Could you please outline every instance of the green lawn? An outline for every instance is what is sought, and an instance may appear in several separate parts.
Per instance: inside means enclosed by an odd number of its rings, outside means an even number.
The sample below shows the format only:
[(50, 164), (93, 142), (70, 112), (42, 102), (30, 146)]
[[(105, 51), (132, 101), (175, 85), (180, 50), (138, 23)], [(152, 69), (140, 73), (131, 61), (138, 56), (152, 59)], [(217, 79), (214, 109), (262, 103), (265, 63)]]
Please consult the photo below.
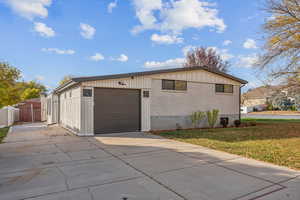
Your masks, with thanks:
[(296, 169), (300, 169), (300, 120), (280, 120), (246, 119), (242, 122), (256, 122), (257, 126), (239, 128), (213, 129), (187, 130), (164, 132), (156, 132), (155, 134), (168, 138), (180, 141), (199, 145), (239, 155), (280, 165)]
[(0, 128), (0, 144), (2, 141), (6, 136), (9, 129), (8, 127), (6, 128)]

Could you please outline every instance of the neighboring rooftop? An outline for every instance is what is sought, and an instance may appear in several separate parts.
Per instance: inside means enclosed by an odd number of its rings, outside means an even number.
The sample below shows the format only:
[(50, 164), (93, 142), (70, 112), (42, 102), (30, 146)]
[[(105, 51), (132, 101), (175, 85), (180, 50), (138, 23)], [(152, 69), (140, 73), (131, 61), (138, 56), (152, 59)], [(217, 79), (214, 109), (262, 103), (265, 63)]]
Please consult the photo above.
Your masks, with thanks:
[(248, 99), (264, 99), (269, 97), (272, 96), (273, 93), (279, 90), (283, 86), (274, 86), (268, 85), (270, 86), (263, 86), (252, 89), (242, 95)]

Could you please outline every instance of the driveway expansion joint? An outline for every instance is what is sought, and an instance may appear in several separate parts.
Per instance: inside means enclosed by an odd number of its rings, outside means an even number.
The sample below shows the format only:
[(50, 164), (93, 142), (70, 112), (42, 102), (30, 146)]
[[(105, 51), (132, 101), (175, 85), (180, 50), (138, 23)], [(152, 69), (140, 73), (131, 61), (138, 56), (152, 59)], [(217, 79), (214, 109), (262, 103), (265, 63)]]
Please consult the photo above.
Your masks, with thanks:
[(153, 177), (144, 172), (143, 171), (136, 168), (129, 163), (127, 162), (123, 159), (118, 156), (113, 154), (105, 149), (102, 148), (102, 150), (110, 154), (114, 157), (122, 162), (128, 166), (134, 169), (142, 174), (152, 180), (156, 183), (160, 185), (169, 191), (173, 193), (184, 200), (190, 200), (188, 199), (174, 190), (160, 182)]
[(242, 172), (238, 170), (233, 169), (222, 165), (220, 165), (217, 163), (218, 164), (213, 164), (219, 167), (221, 167), (228, 170), (244, 175), (245, 175), (252, 178), (258, 179), (262, 181), (268, 182), (272, 184), (276, 185), (283, 186), (281, 185), (280, 184), (266, 179), (252, 175), (251, 175), (247, 173)]
[[(278, 192), (287, 188), (288, 187), (282, 186), (283, 187), (279, 188), (273, 190), (269, 192), (264, 193), (262, 194), (249, 199), (246, 200), (255, 200), (259, 199), (263, 197), (265, 197), (276, 192)], [(260, 189), (262, 190), (255, 191), (251, 193), (241, 196), (243, 197), (239, 197), (235, 199), (232, 200), (238, 200), (244, 197), (246, 197), (252, 194), (254, 194), (264, 190), (272, 187), (276, 185), (272, 185), (267, 187)]]

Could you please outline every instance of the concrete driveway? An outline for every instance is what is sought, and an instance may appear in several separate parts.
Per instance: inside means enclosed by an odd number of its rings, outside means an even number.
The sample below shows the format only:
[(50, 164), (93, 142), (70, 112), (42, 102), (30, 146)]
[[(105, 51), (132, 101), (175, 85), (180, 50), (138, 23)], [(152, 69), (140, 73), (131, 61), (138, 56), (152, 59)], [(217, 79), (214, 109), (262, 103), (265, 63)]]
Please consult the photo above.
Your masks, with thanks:
[(300, 199), (300, 172), (228, 154), (189, 144), (169, 140), (143, 133), (129, 133), (106, 135), (95, 137), (78, 137), (74, 136), (64, 129), (56, 126), (47, 127), (42, 124), (16, 125), (3, 144), (0, 145), (0, 200), (19, 200), (23, 199), (38, 200), (235, 200), (252, 200), (256, 199), (271, 200)]

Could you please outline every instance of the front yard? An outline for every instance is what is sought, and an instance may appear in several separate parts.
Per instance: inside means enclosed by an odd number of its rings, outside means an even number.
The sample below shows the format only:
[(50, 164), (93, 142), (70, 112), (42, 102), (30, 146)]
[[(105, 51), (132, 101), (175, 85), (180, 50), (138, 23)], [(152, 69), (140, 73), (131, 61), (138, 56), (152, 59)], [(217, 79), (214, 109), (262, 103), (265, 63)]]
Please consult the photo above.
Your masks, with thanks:
[(6, 128), (0, 128), (0, 143), (2, 143), (2, 141), (6, 136), (9, 129), (8, 127)]
[(268, 162), (296, 169), (300, 169), (300, 120), (276, 120), (254, 119), (244, 119), (243, 122), (255, 122), (257, 126), (244, 127), (240, 128), (212, 129), (187, 130), (164, 132), (156, 132), (155, 134), (168, 138), (180, 141), (194, 144), (239, 155), (246, 157)]

